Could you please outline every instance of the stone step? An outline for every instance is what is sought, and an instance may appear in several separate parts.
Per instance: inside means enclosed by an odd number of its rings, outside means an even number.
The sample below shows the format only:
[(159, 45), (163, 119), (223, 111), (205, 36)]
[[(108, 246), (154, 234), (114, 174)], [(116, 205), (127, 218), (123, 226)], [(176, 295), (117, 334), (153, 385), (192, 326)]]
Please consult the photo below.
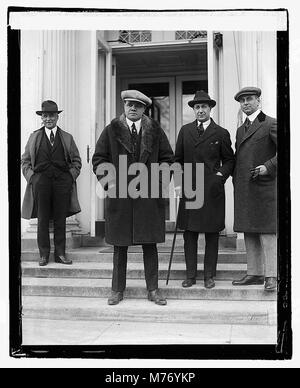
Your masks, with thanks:
[[(167, 287), (164, 280), (159, 280), (159, 288), (163, 290), (165, 297), (172, 299), (188, 299), (211, 300), (228, 300), (226, 301), (237, 300), (245, 301), (252, 300), (260, 301), (269, 300), (276, 300), (277, 295), (276, 292), (269, 292), (265, 291), (262, 285), (258, 286), (257, 285), (240, 287), (232, 286), (231, 281), (217, 281), (215, 289), (205, 289), (202, 281), (190, 288), (182, 288), (181, 284), (181, 280), (171, 280)], [(111, 287), (111, 279), (92, 279), (70, 278), (48, 278), (22, 277), (22, 291), (24, 296), (59, 296), (82, 297), (101, 297), (105, 298), (110, 295)], [(144, 280), (130, 279), (127, 283), (125, 297), (130, 298), (146, 298), (147, 294)]]
[[(37, 250), (38, 248), (37, 242), (37, 238), (35, 233), (26, 233), (22, 236), (21, 243), (21, 250)], [(66, 237), (66, 249), (72, 249), (81, 247), (82, 243), (82, 239), (81, 236), (72, 235), (72, 233), (71, 232), (67, 232)], [(53, 249), (54, 246), (53, 237), (53, 233), (50, 233), (50, 244)]]
[[(84, 278), (107, 279), (112, 279), (112, 263), (98, 262), (76, 262), (69, 266), (63, 265), (56, 263), (50, 263), (44, 267), (39, 267), (38, 262), (22, 262), (22, 276), (44, 278), (48, 277), (55, 278)], [(246, 264), (230, 264), (218, 263), (216, 280), (229, 280), (238, 279), (244, 276), (247, 268)], [(138, 263), (132, 263), (127, 264), (127, 279), (144, 279), (144, 266), (142, 262)], [(186, 268), (185, 263), (174, 262), (171, 268), (170, 279), (185, 279), (186, 275)], [(159, 264), (159, 279), (167, 279), (168, 264), (167, 261)], [(201, 262), (198, 266), (198, 279), (203, 279), (203, 265)]]
[[(77, 232), (73, 233), (68, 231), (66, 235), (66, 247), (69, 249), (83, 247), (105, 247), (109, 246), (105, 241), (104, 237), (93, 237)], [(37, 249), (37, 238), (36, 231), (33, 227), (30, 233), (27, 232), (22, 235), (21, 244), (21, 250), (30, 250)], [(219, 249), (236, 249), (237, 245), (237, 240), (236, 236), (220, 235), (219, 240)], [(168, 232), (165, 236), (165, 242), (157, 244), (159, 248), (161, 246), (166, 248), (171, 249), (172, 246), (174, 233)], [(182, 232), (178, 232), (176, 238), (176, 242), (175, 246), (183, 249), (183, 244), (184, 244)], [(199, 249), (204, 249), (205, 245), (205, 241), (204, 234), (199, 234), (198, 243)], [(52, 248), (54, 244), (53, 241), (53, 234), (51, 231), (50, 236), (50, 242)]]
[(23, 304), (22, 314), (24, 318), (32, 318), (58, 320), (89, 321), (112, 321), (117, 322), (124, 321), (139, 322), (164, 323), (231, 324), (262, 325), (275, 325), (277, 321), (276, 306), (276, 302), (272, 301), (241, 301), (183, 300), (169, 299), (167, 306), (158, 306), (144, 299), (125, 299), (116, 306), (108, 306), (106, 298), (51, 297), (45, 296), (41, 297), (31, 296), (24, 296), (22, 300)]
[[(66, 250), (66, 255), (74, 261), (72, 262), (112, 262), (113, 249), (110, 247), (84, 247)], [(239, 252), (229, 249), (219, 250), (218, 263), (246, 263), (247, 261), (245, 252)], [(128, 252), (128, 262), (143, 262), (141, 247), (129, 247)], [(21, 261), (38, 261), (39, 257), (39, 253), (38, 250), (24, 250), (21, 254)], [(158, 247), (159, 261), (160, 263), (169, 262), (170, 256), (170, 249), (166, 248)], [(175, 249), (173, 257), (173, 262), (185, 262), (183, 249)], [(203, 250), (198, 250), (198, 261), (199, 263), (203, 262), (204, 254)], [(50, 261), (53, 261), (53, 255), (51, 252), (50, 257)]]

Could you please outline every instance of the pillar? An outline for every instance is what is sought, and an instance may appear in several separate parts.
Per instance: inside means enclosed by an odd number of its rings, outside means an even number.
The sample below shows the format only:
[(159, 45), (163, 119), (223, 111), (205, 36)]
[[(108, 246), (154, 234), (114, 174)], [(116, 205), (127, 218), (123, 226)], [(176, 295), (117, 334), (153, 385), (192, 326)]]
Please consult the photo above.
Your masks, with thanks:
[[(59, 115), (58, 126), (72, 134), (77, 145), (76, 136), (79, 129), (77, 123), (78, 119), (77, 114), (77, 89), (76, 46), (76, 31), (70, 31), (50, 30), (48, 31), (42, 31), (24, 32), (22, 50), (22, 104), (22, 112), (29, 123), (31, 120), (31, 125), (25, 129), (31, 129), (26, 135), (26, 140), (28, 139), (29, 133), (41, 126), (41, 121), (39, 116), (35, 115), (35, 110), (40, 109), (42, 101), (49, 99), (56, 102), (59, 110), (64, 110)], [(75, 216), (67, 218), (67, 235), (74, 231), (80, 231), (79, 223)], [(36, 234), (37, 220), (34, 219), (29, 221), (29, 227), (25, 236)], [(35, 106), (34, 110), (30, 105), (30, 113), (24, 111), (29, 107), (25, 103), (30, 100)], [(31, 78), (32, 83), (28, 78), (27, 73), (35, 73)], [(29, 62), (29, 54), (34, 54)]]

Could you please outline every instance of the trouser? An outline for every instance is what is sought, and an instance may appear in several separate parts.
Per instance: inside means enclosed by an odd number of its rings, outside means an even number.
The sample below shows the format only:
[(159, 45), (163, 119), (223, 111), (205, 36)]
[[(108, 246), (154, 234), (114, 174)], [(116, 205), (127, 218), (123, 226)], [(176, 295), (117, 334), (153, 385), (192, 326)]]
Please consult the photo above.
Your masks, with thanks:
[(73, 179), (70, 173), (65, 172), (57, 177), (49, 177), (45, 174), (41, 173), (37, 173), (33, 175), (32, 180), (34, 198), (37, 211), (38, 224), (37, 233), (37, 241), (40, 254), (41, 257), (48, 257), (50, 252), (49, 222), (52, 213), (54, 233), (54, 255), (65, 255), (66, 233), (66, 219), (68, 212), (70, 201), (70, 196), (72, 187)]
[[(197, 275), (197, 260), (198, 240), (199, 232), (190, 231), (186, 230), (183, 235), (184, 239), (184, 247), (186, 266), (186, 277), (189, 279), (196, 279)], [(204, 267), (204, 280), (216, 276), (216, 271), (218, 255), (218, 250), (219, 232), (215, 233), (205, 233), (205, 244)]]
[[(158, 288), (158, 254), (156, 244), (142, 244), (143, 254), (144, 266), (146, 285), (148, 291), (152, 291)], [(128, 246), (114, 246), (113, 264), (112, 291), (123, 292), (126, 287), (126, 278), (127, 260), (127, 256)]]
[(250, 275), (270, 277), (277, 277), (277, 239), (276, 234), (244, 233), (245, 244), (247, 256), (247, 274)]

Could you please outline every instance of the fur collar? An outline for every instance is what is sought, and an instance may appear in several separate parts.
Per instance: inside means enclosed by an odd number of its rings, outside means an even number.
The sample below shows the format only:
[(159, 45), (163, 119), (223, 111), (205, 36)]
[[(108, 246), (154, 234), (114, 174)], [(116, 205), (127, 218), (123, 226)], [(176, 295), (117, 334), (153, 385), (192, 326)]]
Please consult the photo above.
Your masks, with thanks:
[[(142, 115), (141, 128), (142, 134), (141, 141), (140, 158), (138, 162), (145, 163), (151, 153), (154, 146), (158, 141), (160, 133), (160, 127), (156, 122), (145, 115)], [(133, 154), (133, 150), (131, 140), (131, 134), (126, 121), (125, 114), (123, 114), (118, 118), (114, 119), (111, 124), (112, 131), (117, 141), (119, 141), (130, 154)]]

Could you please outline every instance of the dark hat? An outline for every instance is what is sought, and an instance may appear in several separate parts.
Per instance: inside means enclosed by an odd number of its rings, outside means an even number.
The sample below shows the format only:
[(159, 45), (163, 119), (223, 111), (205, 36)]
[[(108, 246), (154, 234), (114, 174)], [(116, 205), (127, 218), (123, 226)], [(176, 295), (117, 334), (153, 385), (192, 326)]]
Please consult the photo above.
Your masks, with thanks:
[(123, 101), (128, 101), (126, 100), (132, 101), (136, 101), (142, 103), (143, 105), (150, 106), (152, 103), (151, 99), (144, 94), (137, 90), (126, 90), (121, 92), (121, 97)]
[(248, 95), (255, 95), (259, 97), (260, 97), (261, 93), (261, 89), (256, 87), (245, 87), (241, 89), (234, 97), (234, 98), (237, 102), (241, 96)]
[(36, 111), (37, 116), (38, 115), (41, 115), (46, 112), (51, 113), (61, 113), (62, 111), (63, 110), (58, 110), (57, 104), (53, 101), (49, 100), (45, 100), (47, 101), (42, 102), (41, 109), (43, 110), (39, 111)]
[(188, 105), (193, 108), (195, 104), (200, 103), (205, 103), (213, 107), (216, 105), (216, 101), (210, 98), (210, 97), (205, 91), (201, 90), (200, 91), (196, 91), (196, 95), (195, 93), (194, 99), (188, 102)]

